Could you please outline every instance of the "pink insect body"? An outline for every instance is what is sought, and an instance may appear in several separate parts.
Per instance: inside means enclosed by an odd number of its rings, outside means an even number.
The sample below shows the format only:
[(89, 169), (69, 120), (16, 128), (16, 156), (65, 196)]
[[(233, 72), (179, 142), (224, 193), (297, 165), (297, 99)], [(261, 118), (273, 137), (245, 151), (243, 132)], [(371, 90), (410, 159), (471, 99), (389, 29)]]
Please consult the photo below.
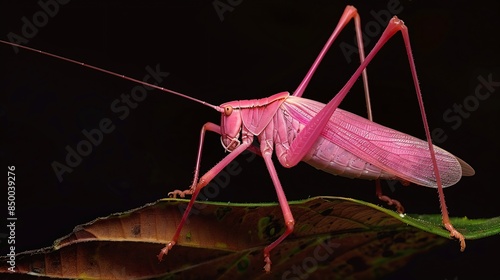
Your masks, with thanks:
[[(429, 187), (437, 187), (427, 142), (373, 122), (354, 114), (338, 108), (331, 117), (329, 122), (312, 148), (303, 159), (307, 163), (326, 172), (351, 178), (370, 179), (402, 180)], [(296, 135), (296, 132), (301, 130), (325, 105), (316, 101), (291, 96), (282, 106), (286, 124), (289, 129), (288, 142), (292, 142)], [(441, 172), (442, 187), (446, 187), (456, 184), (466, 171), (468, 176), (472, 172), (470, 166), (450, 153), (438, 147), (434, 146), (439, 169), (446, 172)], [(286, 148), (276, 142), (277, 153), (286, 152)], [(280, 161), (285, 166), (286, 162)]]
[[(465, 240), (462, 234), (456, 231), (450, 222), (442, 189), (458, 182), (462, 176), (471, 176), (475, 171), (465, 162), (448, 152), (432, 144), (410, 46), (408, 31), (403, 22), (396, 17), (392, 18), (378, 42), (365, 59), (361, 31), (360, 19), (355, 7), (347, 6), (337, 26), (298, 88), (293, 94), (283, 92), (261, 99), (233, 101), (217, 106), (168, 89), (153, 85), (103, 69), (66, 58), (4, 41), (0, 42), (40, 53), (87, 67), (189, 99), (210, 107), (221, 113), (221, 125), (207, 123), (202, 127), (193, 183), (189, 189), (172, 191), (169, 195), (176, 196), (193, 195), (173, 236), (157, 257), (160, 261), (177, 242), (190, 211), (201, 189), (205, 186), (233, 160), (245, 150), (249, 150), (262, 156), (271, 177), (283, 213), (286, 229), (282, 236), (269, 245), (264, 250), (265, 271), (269, 272), (271, 268), (271, 250), (293, 232), (295, 222), (279, 179), (271, 157), (274, 151), (281, 165), (290, 168), (303, 161), (326, 172), (352, 178), (377, 179), (377, 194), (379, 198), (391, 204), (396, 204), (398, 210), (402, 211), (400, 203), (382, 195), (378, 179), (395, 179), (437, 189), (441, 206), (443, 226), (450, 232), (450, 236), (459, 239), (462, 252), (465, 247)], [(413, 78), (427, 139), (425, 141), (373, 122), (371, 115), (366, 68), (374, 56), (391, 37), (398, 31), (402, 33)], [(358, 42), (361, 64), (346, 84), (329, 103), (325, 104), (301, 97), (316, 69), (331, 45), (340, 32), (350, 20), (354, 20)], [(220, 134), (222, 144), (230, 153), (200, 178), (199, 174), (204, 137), (207, 130)], [(360, 75), (363, 79), (364, 87), (368, 110), (368, 119), (337, 108)], [(260, 148), (252, 146), (254, 137), (258, 137)]]

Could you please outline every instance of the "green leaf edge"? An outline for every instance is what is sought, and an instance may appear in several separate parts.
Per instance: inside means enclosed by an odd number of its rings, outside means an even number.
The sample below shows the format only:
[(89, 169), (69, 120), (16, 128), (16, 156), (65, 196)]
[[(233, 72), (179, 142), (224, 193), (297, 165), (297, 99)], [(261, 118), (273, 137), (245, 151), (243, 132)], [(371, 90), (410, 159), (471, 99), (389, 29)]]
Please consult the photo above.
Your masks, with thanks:
[[(407, 214), (401, 215), (395, 211), (364, 201), (345, 197), (327, 196), (317, 196), (301, 200), (289, 201), (289, 205), (299, 205), (314, 200), (326, 200), (330, 201), (337, 200), (341, 200), (348, 201), (364, 205), (385, 213), (402, 222), (424, 231), (438, 235), (443, 237), (450, 238), (450, 233), (443, 227), (441, 214)], [(500, 215), (499, 217), (475, 219), (470, 219), (466, 217), (450, 217), (451, 222), (457, 230), (463, 234), (466, 239), (478, 239), (492, 236), (500, 234)], [(206, 201), (197, 201), (196, 203), (220, 206), (243, 207), (268, 207), (277, 206), (278, 202), (250, 203), (216, 202)], [(189, 199), (166, 198), (159, 201), (182, 202), (189, 202)]]

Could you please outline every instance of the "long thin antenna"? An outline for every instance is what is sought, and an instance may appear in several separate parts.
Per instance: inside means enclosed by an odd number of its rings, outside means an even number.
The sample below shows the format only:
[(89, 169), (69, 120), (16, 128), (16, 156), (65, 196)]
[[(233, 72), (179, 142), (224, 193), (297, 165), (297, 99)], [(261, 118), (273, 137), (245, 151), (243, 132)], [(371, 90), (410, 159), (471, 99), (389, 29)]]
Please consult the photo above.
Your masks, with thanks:
[(210, 107), (220, 112), (223, 112), (223, 109), (219, 106), (213, 105), (209, 103), (192, 97), (172, 90), (142, 81), (137, 79), (114, 72), (98, 67), (91, 65), (78, 61), (61, 56), (29, 47), (6, 41), (0, 39), (0, 43), (24, 49), (30, 51), (45, 55), (68, 62), (75, 64), (95, 70), (104, 73), (121, 78), (127, 80), (149, 87), (154, 88), (161, 91), (170, 93), (202, 104), (206, 106)]

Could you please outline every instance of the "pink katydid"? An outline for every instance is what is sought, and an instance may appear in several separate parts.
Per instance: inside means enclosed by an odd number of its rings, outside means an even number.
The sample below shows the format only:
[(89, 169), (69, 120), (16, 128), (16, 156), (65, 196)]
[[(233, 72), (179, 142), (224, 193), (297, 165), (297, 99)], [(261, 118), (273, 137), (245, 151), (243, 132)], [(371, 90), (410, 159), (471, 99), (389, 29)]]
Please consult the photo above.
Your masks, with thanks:
[[(396, 179), (430, 187), (437, 187), (442, 211), (443, 224), (452, 236), (460, 240), (461, 250), (465, 248), (465, 239), (450, 223), (442, 188), (455, 184), (463, 176), (473, 175), (474, 171), (469, 165), (446, 151), (432, 145), (430, 135), (411, 51), (408, 32), (403, 22), (395, 17), (391, 20), (381, 37), (373, 49), (365, 59), (362, 46), (360, 20), (355, 7), (347, 6), (336, 28), (299, 86), (291, 97), (288, 92), (279, 93), (267, 98), (252, 100), (235, 101), (216, 106), (183, 94), (76, 61), (62, 57), (3, 41), (1, 42), (37, 52), (68, 61), (190, 99), (208, 106), (220, 112), (222, 116), (221, 126), (208, 122), (202, 128), (193, 184), (187, 191), (173, 191), (174, 195), (193, 195), (171, 241), (161, 250), (158, 256), (160, 260), (176, 243), (186, 220), (200, 190), (205, 186), (237, 156), (247, 149), (254, 151), (263, 157), (275, 187), (285, 220), (286, 230), (284, 234), (264, 249), (265, 270), (270, 271), (271, 265), (270, 252), (293, 231), (295, 222), (271, 158), (275, 146), (279, 162), (286, 167), (292, 167), (302, 161), (333, 174), (366, 179)], [(402, 32), (423, 120), (427, 142), (372, 122), (366, 73), (366, 67), (375, 55), (390, 38), (398, 31)], [(360, 54), (361, 65), (337, 95), (327, 105), (301, 97), (316, 69), (331, 45), (341, 31), (351, 19), (354, 19)], [(211, 131), (220, 134), (224, 148), (232, 152), (200, 178), (199, 173), (205, 131)], [(367, 100), (369, 120), (339, 109), (339, 105), (360, 75), (362, 75)], [(400, 206), (398, 202), (382, 195), (377, 184), (377, 193), (381, 199)], [(260, 150), (252, 145), (254, 135), (260, 141)]]
[[(465, 162), (444, 150), (432, 145), (430, 134), (411, 50), (408, 31), (403, 22), (396, 17), (392, 18), (378, 42), (365, 59), (362, 47), (359, 15), (354, 7), (347, 6), (336, 28), (299, 86), (291, 97), (288, 92), (279, 93), (265, 99), (236, 101), (225, 103), (216, 108), (222, 115), (221, 126), (210, 123), (205, 124), (202, 130), (193, 186), (185, 191), (173, 191), (173, 195), (192, 195), (191, 200), (172, 239), (157, 257), (161, 260), (175, 244), (197, 196), (201, 189), (205, 186), (237, 156), (247, 149), (252, 149), (253, 137), (257, 136), (260, 143), (260, 153), (264, 159), (277, 193), (287, 228), (280, 237), (264, 249), (265, 270), (269, 273), (271, 265), (270, 251), (282, 242), (293, 230), (295, 222), (289, 207), (271, 158), (274, 145), (280, 162), (284, 167), (292, 167), (302, 161), (330, 173), (351, 177), (367, 179), (397, 179), (429, 187), (437, 187), (442, 211), (443, 224), (452, 237), (459, 239), (462, 252), (465, 248), (465, 237), (453, 227), (449, 219), (443, 192), (443, 188), (455, 184), (463, 176), (471, 176), (475, 171)], [(370, 120), (371, 114), (365, 68), (382, 46), (398, 31), (402, 32), (424, 125), (427, 142), (383, 126), (338, 108), (358, 77), (363, 74), (363, 79)], [(361, 65), (337, 95), (327, 105), (311, 100), (300, 98), (320, 62), (339, 33), (351, 19), (355, 20), (357, 38), (360, 51)], [(223, 146), (232, 152), (198, 180), (199, 170), (204, 134), (208, 130), (220, 134)], [(377, 194), (379, 198), (402, 209), (399, 202), (382, 195), (377, 181)]]

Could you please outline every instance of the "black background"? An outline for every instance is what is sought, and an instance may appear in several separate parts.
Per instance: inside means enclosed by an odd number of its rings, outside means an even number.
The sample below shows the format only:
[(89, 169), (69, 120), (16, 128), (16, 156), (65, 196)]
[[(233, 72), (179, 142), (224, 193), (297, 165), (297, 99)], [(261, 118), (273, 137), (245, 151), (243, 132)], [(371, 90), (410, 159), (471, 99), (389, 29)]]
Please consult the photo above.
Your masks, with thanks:
[[(0, 155), (5, 172), (8, 165), (16, 165), (16, 243), (18, 252), (48, 246), (56, 239), (70, 233), (74, 226), (109, 214), (134, 208), (163, 197), (171, 190), (187, 188), (192, 179), (201, 125), (208, 121), (218, 123), (220, 117), (212, 109), (166, 93), (152, 92), (122, 121), (109, 105), (123, 94), (129, 94), (136, 84), (79, 66), (25, 51), (16, 54), (11, 47), (1, 45), (0, 50), (0, 122), (1, 126)], [(80, 1), (74, 0), (59, 7), (58, 13), (36, 32), (26, 45), (141, 79), (147, 74), (145, 67), (159, 64), (161, 70), (171, 73), (161, 85), (216, 105), (232, 100), (260, 98), (282, 91), (294, 91), (333, 30), (346, 4), (357, 6), (363, 24), (376, 21), (371, 12), (386, 10), (388, 1), (313, 1), (234, 1), (237, 5), (221, 19), (210, 1)], [(482, 102), (454, 129), (455, 122), (446, 121), (442, 114), (472, 97), (480, 75), (500, 82), (499, 27), (500, 5), (491, 3), (464, 4), (458, 1), (441, 1), (432, 5), (413, 1), (400, 1), (401, 11), (398, 15), (409, 27), (412, 46), (431, 129), (442, 128), (448, 139), (439, 145), (470, 163), (476, 170), (475, 177), (467, 177), (445, 192), (450, 215), (482, 218), (498, 216), (497, 159), (500, 155), (495, 129), (500, 118), (498, 89)], [(368, 67), (375, 121), (395, 129), (422, 138), (424, 134), (402, 39), (398, 34), (383, 49)], [(459, 253), (457, 242), (453, 242), (432, 254), (417, 259), (393, 278), (466, 279), (497, 272), (496, 261), (490, 257), (499, 247), (499, 237), (469, 242), (465, 253)], [(276, 160), (277, 169), (288, 199), (295, 200), (319, 195), (346, 196), (376, 202), (373, 182), (331, 176), (303, 164), (291, 169), (282, 168)], [(359, 64), (355, 54), (349, 63), (340, 48), (341, 41), (354, 46), (354, 28), (351, 22), (335, 43), (314, 77), (304, 96), (327, 103), (344, 84)], [(242, 174), (230, 177), (230, 184), (209, 200), (239, 202), (276, 202), (275, 192), (263, 162), (258, 158), (249, 162), (242, 156), (238, 161)], [(81, 131), (95, 129), (102, 118), (110, 118), (116, 127), (71, 173), (64, 173), (62, 182), (58, 181), (51, 166), (55, 160), (65, 165), (66, 145), (74, 148), (84, 137)], [(387, 193), (403, 202), (409, 213), (440, 213), (436, 190), (416, 186), (404, 187), (399, 184), (394, 188), (384, 187)], [(37, 3), (21, 4), (16, 1), (0, 1), (0, 36), (5, 41), (10, 31), (22, 36), (23, 16), (33, 22), (33, 15), (42, 9)], [(217, 135), (209, 134), (205, 144), (201, 172), (206, 171), (225, 155)], [(364, 116), (365, 110), (360, 81), (342, 104), (342, 108)], [(366, 50), (372, 48), (382, 31), (374, 31)]]

